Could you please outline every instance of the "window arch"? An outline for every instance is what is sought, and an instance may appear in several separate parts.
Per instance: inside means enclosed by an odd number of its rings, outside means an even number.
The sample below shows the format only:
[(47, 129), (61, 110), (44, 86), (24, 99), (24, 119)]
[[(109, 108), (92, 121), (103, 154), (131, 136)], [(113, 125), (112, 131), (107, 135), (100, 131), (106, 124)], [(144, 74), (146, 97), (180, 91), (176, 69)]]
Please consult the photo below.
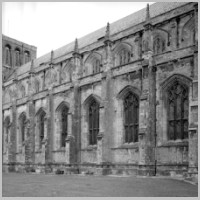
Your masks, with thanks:
[(90, 103), (88, 108), (89, 110), (89, 145), (93, 145), (97, 144), (97, 136), (99, 132), (99, 103), (94, 99), (92, 99)]
[(84, 74), (86, 75), (100, 73), (101, 71), (102, 61), (102, 57), (99, 53), (95, 52), (91, 52), (86, 59), (84, 63), (85, 65), (84, 70)]
[(153, 45), (153, 49), (155, 54), (157, 54), (161, 53), (165, 51), (165, 40), (158, 36), (154, 39)]
[(168, 109), (167, 118), (168, 116), (168, 140), (184, 139), (188, 138), (188, 110), (189, 106), (188, 97), (188, 88), (182, 84), (177, 80), (170, 87), (167, 91)]
[(30, 61), (30, 53), (27, 51), (25, 51), (24, 56), (24, 64), (25, 64)]
[(25, 113), (22, 113), (20, 116), (20, 124), (21, 138), (21, 142), (24, 142), (25, 138), (25, 129), (26, 117)]
[(131, 53), (133, 48), (132, 47), (130, 44), (126, 43), (122, 42), (124, 43), (119, 43), (114, 49), (113, 54), (114, 52), (114, 60), (115, 66), (117, 66), (127, 64), (131, 61)]
[(124, 107), (124, 122), (125, 140), (124, 138), (125, 143), (138, 142), (138, 130), (139, 112), (139, 103), (138, 98), (134, 93), (130, 92), (125, 96), (123, 103)]
[(70, 119), (69, 118), (69, 109), (70, 107), (68, 103), (64, 101), (60, 103), (56, 110), (56, 119), (58, 123), (57, 123), (56, 127), (56, 131), (55, 135), (57, 139), (58, 138), (59, 143), (56, 143), (56, 148), (65, 147), (66, 141), (67, 136), (70, 134), (69, 124), (68, 123)]
[(15, 51), (15, 66), (20, 66), (20, 51), (21, 50), (17, 49)]
[(11, 66), (11, 47), (8, 45), (7, 44), (5, 48), (5, 52), (6, 56), (5, 54), (6, 59), (5, 62), (6, 65)]

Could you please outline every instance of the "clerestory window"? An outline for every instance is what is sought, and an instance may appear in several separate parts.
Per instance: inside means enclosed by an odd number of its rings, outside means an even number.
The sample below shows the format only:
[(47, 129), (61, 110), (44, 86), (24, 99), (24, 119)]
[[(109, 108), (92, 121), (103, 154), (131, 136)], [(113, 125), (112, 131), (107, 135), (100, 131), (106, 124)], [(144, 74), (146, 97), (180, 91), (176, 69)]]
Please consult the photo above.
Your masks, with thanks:
[(126, 64), (130, 62), (131, 53), (125, 49), (122, 49), (119, 54), (119, 64), (121, 65)]

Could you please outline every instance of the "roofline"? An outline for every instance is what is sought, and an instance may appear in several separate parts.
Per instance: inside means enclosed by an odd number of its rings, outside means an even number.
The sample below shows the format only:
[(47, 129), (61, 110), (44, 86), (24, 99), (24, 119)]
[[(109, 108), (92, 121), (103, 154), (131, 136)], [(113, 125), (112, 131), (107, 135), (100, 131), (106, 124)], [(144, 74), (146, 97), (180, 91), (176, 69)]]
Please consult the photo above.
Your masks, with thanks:
[(2, 35), (2, 40), (6, 39), (10, 40), (15, 43), (18, 44), (20, 43), (20, 46), (22, 44), (30, 47), (34, 49), (35, 50), (37, 50), (37, 47), (33, 45), (27, 44), (29, 43), (22, 42), (13, 38), (10, 37), (3, 34)]

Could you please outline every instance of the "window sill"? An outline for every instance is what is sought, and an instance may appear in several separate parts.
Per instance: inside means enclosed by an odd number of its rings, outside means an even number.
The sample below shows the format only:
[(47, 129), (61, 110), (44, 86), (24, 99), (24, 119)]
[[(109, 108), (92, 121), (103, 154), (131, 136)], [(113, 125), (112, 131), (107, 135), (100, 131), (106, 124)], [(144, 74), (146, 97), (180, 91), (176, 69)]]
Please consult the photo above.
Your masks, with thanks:
[(62, 147), (59, 149), (51, 151), (56, 153), (57, 152), (65, 152), (65, 147)]
[(139, 147), (139, 142), (134, 142), (136, 143), (125, 143), (118, 147), (114, 147), (110, 149), (116, 150), (114, 149), (138, 149)]
[(88, 151), (97, 150), (97, 145), (91, 145), (86, 148), (80, 150), (84, 151)]
[(177, 147), (175, 146), (180, 147), (182, 147), (180, 146), (184, 147), (188, 146), (188, 139), (183, 139), (185, 140), (178, 140), (172, 141), (172, 140), (164, 142), (164, 143), (156, 147), (159, 147), (157, 148), (162, 147)]

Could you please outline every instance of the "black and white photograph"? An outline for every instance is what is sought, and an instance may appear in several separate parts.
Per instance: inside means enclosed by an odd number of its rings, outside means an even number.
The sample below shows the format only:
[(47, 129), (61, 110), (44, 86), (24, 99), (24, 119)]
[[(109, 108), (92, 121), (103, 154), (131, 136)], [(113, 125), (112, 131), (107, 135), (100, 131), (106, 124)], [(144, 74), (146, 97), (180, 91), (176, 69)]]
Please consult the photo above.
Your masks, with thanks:
[(198, 1), (190, 2), (136, 2), (132, 1), (122, 2), (106, 2), (2, 2), (2, 150), (2, 197), (79, 197), (154, 197), (198, 197)]

